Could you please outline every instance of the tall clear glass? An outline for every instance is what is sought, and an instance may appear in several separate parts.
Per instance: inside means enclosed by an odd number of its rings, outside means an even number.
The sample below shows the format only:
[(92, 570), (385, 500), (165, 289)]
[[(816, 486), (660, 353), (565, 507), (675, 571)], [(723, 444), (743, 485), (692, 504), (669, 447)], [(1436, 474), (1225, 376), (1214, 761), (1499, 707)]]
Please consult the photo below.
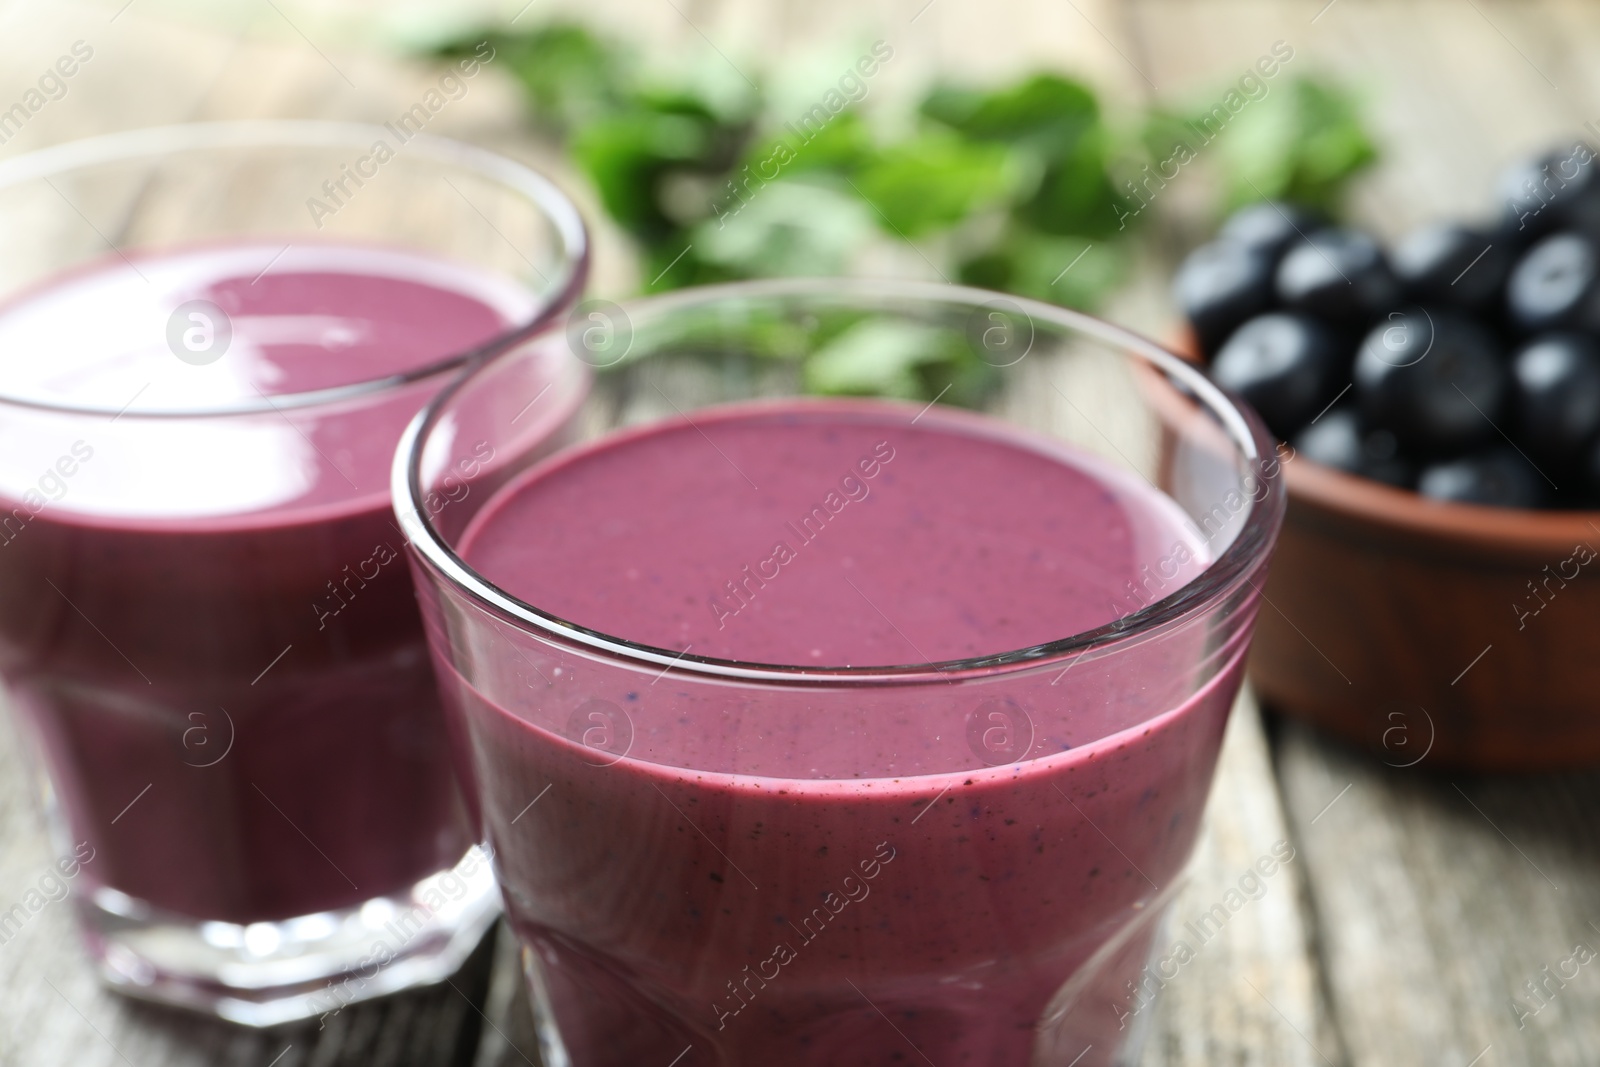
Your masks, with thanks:
[[(581, 305), (565, 323), (484, 364), (440, 395), (408, 430), (392, 474), (454, 741), (524, 954), (546, 1062), (555, 1067), (647, 1064), (810, 1067), (918, 1062), (1092, 1067), (1131, 1060), (1145, 1015), (1136, 985), (1192, 851), (1284, 503), (1271, 439), (1259, 422), (1182, 361), (1137, 336), (1065, 309), (961, 287), (859, 280), (786, 280), (694, 289), (625, 306)], [(1139, 497), (1170, 520), (1171, 537), (1117, 542), (1130, 578), (1105, 600), (1059, 601), (1059, 630), (1046, 640), (954, 660), (912, 653), (968, 591), (999, 610), (1027, 595), (979, 563), (888, 576), (971, 539), (940, 495), (943, 475), (1007, 516), (982, 535), (998, 546), (1045, 502), (1033, 474), (982, 486), (957, 471), (981, 445), (1029, 462), (1061, 459), (1113, 493)], [(827, 643), (836, 631), (906, 638), (903, 659), (856, 667), (831, 654), (757, 663), (594, 628), (563, 604), (516, 596), (479, 561), (496, 523), (520, 515), (501, 545), (520, 553), (523, 575), (582, 598), (590, 581), (656, 583), (606, 546), (720, 538), (798, 474), (819, 502), (770, 532), (793, 550), (713, 561), (707, 596), (678, 597), (696, 642), (779, 618)], [(818, 362), (917, 366), (908, 348), (972, 357), (943, 363), (999, 378), (993, 421), (923, 403), (794, 400)], [(600, 371), (580, 419), (585, 439), (550, 458), (522, 437), (518, 415), (543, 386), (543, 365), (575, 354)], [(821, 449), (841, 425), (884, 438), (856, 463), (795, 472), (762, 435)], [(915, 536), (876, 553), (878, 572), (817, 547), (892, 519)], [(436, 514), (426, 504), (477, 439), (495, 447), (462, 507)], [(850, 579), (838, 612), (821, 619), (782, 614), (822, 583)], [(1090, 493), (1075, 537), (1088, 546), (1113, 526)], [(606, 494), (602, 482), (649, 463), (635, 495)], [(1012, 561), (1053, 549), (1043, 538), (1004, 549)], [(547, 484), (564, 487), (550, 498), (515, 495)], [(541, 547), (573, 537), (570, 557)]]
[[(270, 121), (167, 127), (74, 142), (0, 165), (0, 673), (95, 960), (114, 989), (263, 1026), (450, 975), (498, 914), (498, 896), (445, 754), (445, 730), (387, 487), (388, 461), (409, 418), (470, 362), (514, 343), (572, 305), (587, 274), (586, 232), (574, 207), (546, 178), (511, 160), (401, 127)], [(550, 406), (522, 420), (530, 449), (553, 447), (563, 427), (542, 414), (576, 402), (583, 366), (552, 367)], [(463, 488), (452, 479), (433, 506), (455, 507)]]

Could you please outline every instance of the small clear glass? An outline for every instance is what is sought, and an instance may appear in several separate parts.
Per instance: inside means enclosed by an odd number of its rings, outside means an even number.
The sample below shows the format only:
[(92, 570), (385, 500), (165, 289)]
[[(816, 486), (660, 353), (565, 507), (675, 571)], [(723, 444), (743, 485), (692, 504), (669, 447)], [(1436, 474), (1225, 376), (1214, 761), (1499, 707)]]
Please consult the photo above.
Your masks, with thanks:
[[(406, 129), (309, 122), (198, 124), (121, 133), (52, 148), (0, 164), (0, 594), (0, 674), (95, 961), (113, 989), (259, 1026), (308, 1016), (452, 974), (498, 915), (498, 896), (445, 754), (445, 730), (386, 481), (391, 452), (409, 418), (466, 365), (514, 343), (572, 305), (587, 276), (587, 237), (574, 205), (546, 178), (510, 159)], [(581, 364), (552, 368), (552, 402), (584, 386)], [(563, 428), (533, 413), (524, 428), (551, 448)]]
[[(868, 280), (788, 280), (693, 289), (624, 306), (587, 306), (533, 340), (478, 367), (439, 396), (406, 432), (392, 475), (458, 755), (520, 940), (546, 1062), (553, 1067), (631, 1067), (640, 1063), (828, 1067), (920, 1062), (1089, 1067), (1131, 1062), (1150, 1014), (1139, 970), (1167, 948), (1159, 931), (1192, 852), (1284, 504), (1272, 440), (1259, 422), (1184, 362), (1138, 336), (1060, 307), (944, 285)], [(463, 534), (500, 488), (538, 464), (551, 471), (614, 428), (685, 422), (715, 443), (736, 405), (800, 395), (808, 356), (829, 357), (849, 333), (858, 359), (883, 354), (903, 339), (964, 349), (1001, 380), (990, 410), (1010, 427), (1161, 490), (1210, 559), (1186, 584), (1162, 583), (1160, 545), (1151, 548), (1146, 579), (1094, 628), (979, 658), (872, 666), (720, 659), (594, 630), (493, 584), (467, 562)], [(543, 386), (545, 364), (575, 355), (601, 370), (579, 417), (584, 440), (551, 458), (520, 439), (516, 415)], [(491, 441), (496, 455), (459, 508), (436, 514), (426, 504), (475, 440)], [(906, 424), (961, 416), (913, 403), (892, 408)], [(606, 513), (624, 520), (645, 504), (621, 500)], [(695, 463), (736, 463), (705, 448)], [(723, 471), (730, 495), (753, 490)]]

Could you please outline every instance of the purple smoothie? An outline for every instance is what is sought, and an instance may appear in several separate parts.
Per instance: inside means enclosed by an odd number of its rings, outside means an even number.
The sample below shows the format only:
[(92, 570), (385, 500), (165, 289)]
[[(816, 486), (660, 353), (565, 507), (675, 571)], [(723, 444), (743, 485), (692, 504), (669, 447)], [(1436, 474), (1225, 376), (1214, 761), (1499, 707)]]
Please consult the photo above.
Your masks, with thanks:
[[(658, 1064), (794, 1067), (930, 1062), (940, 1065), (1110, 1064), (1121, 1038), (1123, 985), (1144, 963), (1156, 924), (1194, 842), (1249, 628), (1211, 648), (1202, 629), (1181, 620), (1117, 652), (1042, 671), (987, 674), (979, 668), (909, 685), (730, 685), (671, 670), (627, 671), (527, 639), (501, 654), (503, 679), (483, 654), (474, 663), (476, 687), (445, 670), (446, 701), (459, 721), (512, 922), (539, 959), (537, 995), (548, 1000), (576, 1067)], [(498, 587), (564, 622), (679, 654), (818, 668), (925, 664), (1025, 649), (1108, 623), (1184, 586), (1210, 555), (1171, 500), (1093, 457), (974, 416), (874, 403), (797, 401), (695, 412), (693, 418), (627, 431), (548, 461), (502, 489), (476, 516), (459, 543), (461, 558)]]
[[(440, 383), (437, 378), (340, 405), (278, 410), (273, 398), (418, 370), (483, 343), (532, 318), (534, 298), (509, 281), (424, 255), (377, 247), (275, 243), (210, 246), (94, 265), (0, 308), (0, 368), (6, 394), (125, 413), (77, 418), (7, 407), (0, 431), (0, 666), (22, 726), (43, 753), (68, 833), (97, 851), (82, 878), (118, 911), (245, 923), (323, 912), (395, 892), (457, 862), (473, 840), (445, 753), (445, 734), (399, 535), (389, 510), (386, 470), (402, 427)], [(221, 358), (201, 366), (179, 361), (167, 345), (167, 317), (174, 307), (196, 298), (214, 302), (231, 320), (232, 341)], [(140, 412), (206, 410), (251, 405), (258, 415), (152, 420)]]

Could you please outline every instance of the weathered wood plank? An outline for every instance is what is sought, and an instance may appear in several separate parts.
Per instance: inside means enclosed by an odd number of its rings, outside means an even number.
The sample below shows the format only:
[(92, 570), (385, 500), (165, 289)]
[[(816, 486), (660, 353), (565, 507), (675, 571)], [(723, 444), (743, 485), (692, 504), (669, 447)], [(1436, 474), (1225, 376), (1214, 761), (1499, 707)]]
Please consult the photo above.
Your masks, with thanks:
[[(1184, 940), (1197, 954), (1162, 991), (1143, 1063), (1148, 1067), (1186, 1067), (1224, 1063), (1242, 1065), (1317, 1065), (1340, 1060), (1340, 1043), (1327, 1014), (1313, 951), (1314, 933), (1302, 908), (1307, 873), (1280, 804), (1260, 714), (1248, 690), (1234, 709), (1188, 884), (1176, 900), (1168, 937)], [(1242, 884), (1248, 903), (1203, 945), (1186, 926), (1207, 914)], [(1292, 856), (1269, 877), (1254, 879), (1248, 873), (1263, 856)]]
[(1429, 772), (1426, 761), (1409, 769), (1388, 768), (1368, 755), (1333, 745), (1297, 725), (1287, 725), (1276, 748), (1286, 804), (1305, 861), (1334, 1010), (1355, 1065), (1466, 1064), (1490, 1048), (1482, 1063), (1573, 1065), (1600, 1062), (1600, 983), (1594, 963), (1600, 948), (1600, 772), (1539, 776), (1472, 776)]
[(1584, 123), (1600, 118), (1600, 85), (1595, 61), (1600, 58), (1600, 14), (1593, 5), (1563, 0), (1520, 3), (1486, 0), (1463, 4), (1447, 0), (1306, 0), (1300, 4), (1260, 0), (1134, 0), (1135, 25), (1166, 99), (1194, 102), (1208, 99), (1245, 70), (1275, 40), (1287, 41), (1297, 53), (1283, 73), (1330, 73), (1359, 90), (1384, 152), (1384, 163), (1358, 186), (1354, 206), (1363, 222), (1392, 237), (1425, 220), (1476, 217), (1494, 211), (1493, 178), (1514, 156), (1584, 135)]

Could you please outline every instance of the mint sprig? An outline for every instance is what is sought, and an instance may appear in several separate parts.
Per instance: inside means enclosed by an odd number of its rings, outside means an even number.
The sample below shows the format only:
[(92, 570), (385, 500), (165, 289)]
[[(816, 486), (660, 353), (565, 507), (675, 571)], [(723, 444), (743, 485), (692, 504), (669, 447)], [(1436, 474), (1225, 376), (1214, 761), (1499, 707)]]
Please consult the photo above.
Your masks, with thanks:
[[(1109, 122), (1093, 89), (1059, 73), (1040, 73), (994, 89), (936, 85), (911, 113), (880, 124), (832, 88), (803, 117), (783, 114), (763, 88), (711, 76), (720, 65), (674, 76), (655, 73), (630, 50), (573, 24), (553, 24), (514, 34), (486, 35), (525, 88), (537, 128), (564, 144), (593, 184), (608, 215), (637, 242), (646, 290), (778, 275), (848, 274), (878, 245), (907, 242), (943, 277), (1090, 311), (1127, 279), (1134, 232), (1149, 219), (1129, 182), (1145, 165), (1166, 157), (1187, 116), (1180, 110), (1155, 110), (1122, 127)], [(1222, 175), (1222, 207), (1263, 196), (1303, 202), (1332, 213), (1350, 179), (1377, 156), (1352, 97), (1335, 87), (1302, 75), (1242, 113), (1209, 155)], [(889, 331), (869, 320), (856, 324), (810, 356), (800, 376), (808, 391), (930, 398), (949, 386), (947, 401), (978, 404), (998, 376), (953, 336)], [(753, 354), (789, 359), (794, 340), (778, 329), (771, 334), (781, 351)], [(478, 33), (441, 54), (469, 51), (486, 37)]]

